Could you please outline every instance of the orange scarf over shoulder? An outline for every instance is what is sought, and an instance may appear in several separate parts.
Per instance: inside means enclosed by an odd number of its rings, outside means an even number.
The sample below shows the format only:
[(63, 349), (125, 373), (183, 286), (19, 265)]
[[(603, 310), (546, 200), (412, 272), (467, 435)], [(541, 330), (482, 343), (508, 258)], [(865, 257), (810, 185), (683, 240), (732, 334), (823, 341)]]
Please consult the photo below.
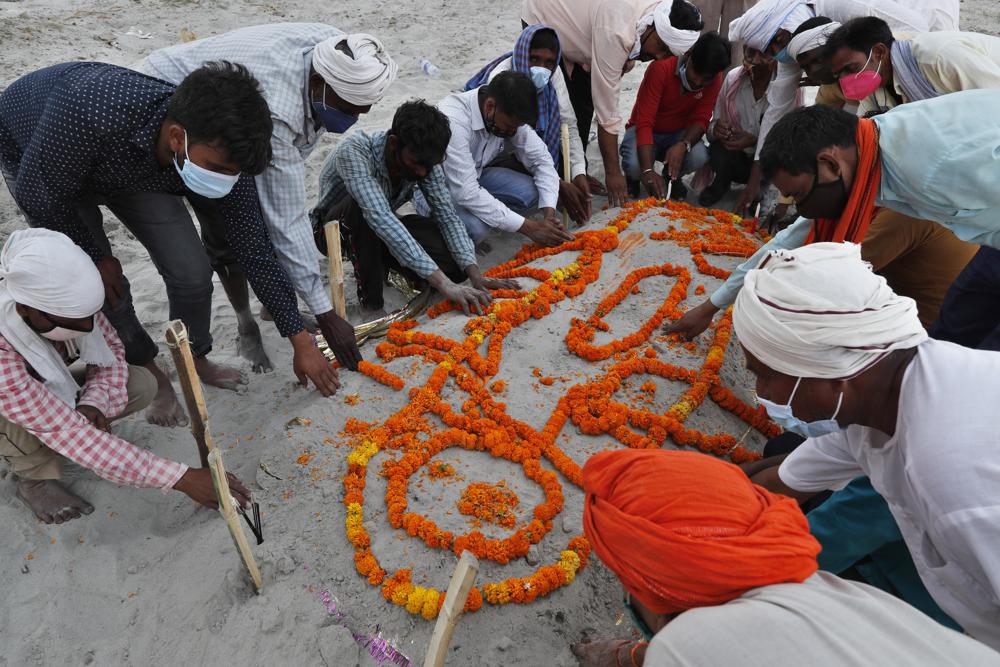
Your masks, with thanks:
[(856, 132), (856, 143), (858, 151), (858, 163), (853, 185), (847, 204), (839, 219), (816, 219), (805, 243), (826, 242), (850, 242), (860, 244), (864, 238), (876, 211), (875, 202), (881, 179), (881, 164), (878, 140), (878, 131), (876, 123), (870, 119), (860, 119)]

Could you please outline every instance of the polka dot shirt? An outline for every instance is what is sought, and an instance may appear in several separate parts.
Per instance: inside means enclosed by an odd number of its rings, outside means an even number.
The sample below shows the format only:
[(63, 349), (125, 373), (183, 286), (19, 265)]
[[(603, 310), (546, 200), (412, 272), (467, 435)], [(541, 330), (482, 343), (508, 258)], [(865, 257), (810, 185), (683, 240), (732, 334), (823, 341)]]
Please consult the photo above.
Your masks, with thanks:
[[(110, 195), (128, 192), (150, 192), (190, 195), (172, 164), (165, 168), (156, 161), (157, 140), (175, 86), (134, 71), (103, 63), (73, 62), (44, 68), (18, 79), (0, 95), (0, 163), (6, 176), (13, 177), (13, 197), (27, 216), (46, 227), (66, 234), (96, 260), (103, 254), (77, 212), (77, 202), (86, 194)], [(259, 300), (269, 309), (281, 334), (287, 337), (304, 329), (291, 283), (276, 258), (260, 209), (254, 177), (242, 176), (228, 196), (219, 200), (230, 244)]]

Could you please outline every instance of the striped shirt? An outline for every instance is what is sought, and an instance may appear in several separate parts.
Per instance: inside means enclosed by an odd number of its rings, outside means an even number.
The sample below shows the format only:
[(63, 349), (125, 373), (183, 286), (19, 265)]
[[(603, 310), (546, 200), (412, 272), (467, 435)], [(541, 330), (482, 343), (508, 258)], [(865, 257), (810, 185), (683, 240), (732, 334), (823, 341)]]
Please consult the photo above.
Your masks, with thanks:
[(411, 269), (424, 279), (440, 269), (406, 229), (394, 212), (413, 197), (418, 186), (430, 208), (430, 217), (436, 222), (449, 249), (459, 267), (464, 268), (477, 263), (472, 241), (454, 208), (442, 166), (437, 164), (425, 178), (416, 183), (403, 180), (398, 190), (394, 189), (389, 177), (385, 161), (385, 150), (388, 133), (383, 131), (369, 134), (359, 130), (349, 134), (326, 161), (320, 175), (320, 198), (315, 211), (324, 211), (350, 196), (362, 209), (366, 222), (386, 245), (393, 256), (404, 266)]
[(343, 32), (330, 26), (316, 23), (282, 23), (243, 28), (216, 36), (158, 50), (150, 54), (141, 67), (146, 74), (177, 84), (206, 61), (225, 60), (242, 63), (259, 82), (270, 109), (274, 128), (271, 142), (273, 157), (271, 166), (255, 178), (262, 212), (278, 259), (298, 293), (313, 313), (324, 313), (332, 310), (329, 294), (323, 284), (319, 266), (319, 255), (315, 245), (308, 215), (304, 160), (313, 152), (325, 130), (313, 121), (308, 91), (312, 52), (316, 44)]

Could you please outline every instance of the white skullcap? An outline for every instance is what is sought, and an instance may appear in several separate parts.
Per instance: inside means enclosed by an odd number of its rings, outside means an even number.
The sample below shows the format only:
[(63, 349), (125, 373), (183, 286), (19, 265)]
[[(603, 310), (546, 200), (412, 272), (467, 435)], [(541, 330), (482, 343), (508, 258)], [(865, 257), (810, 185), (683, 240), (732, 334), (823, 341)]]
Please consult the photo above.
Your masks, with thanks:
[[(16, 303), (28, 306), (53, 316), (76, 319), (94, 316), (101, 308), (105, 298), (103, 282), (95, 265), (88, 255), (63, 234), (49, 230), (38, 228), (14, 231), (0, 251), (0, 334), (40, 376), (49, 390), (70, 407), (76, 408), (76, 394), (79, 388), (54, 346), (29, 327), (16, 311)], [(72, 343), (79, 347), (80, 357), (87, 364), (106, 366), (115, 363), (116, 359), (96, 321), (93, 330)]]
[(839, 22), (830, 22), (802, 32), (791, 39), (787, 46), (788, 54), (794, 58), (798, 58), (801, 53), (807, 52), (824, 46), (833, 32), (841, 26)]
[[(671, 0), (667, 0), (659, 3), (653, 13), (653, 24), (658, 35), (674, 56), (682, 56), (693, 46), (700, 36), (700, 32), (695, 30), (685, 30), (674, 28), (670, 22), (669, 18), (673, 2)], [(697, 11), (697, 7), (690, 5)]]
[[(396, 79), (398, 67), (377, 38), (366, 34), (333, 36), (316, 45), (313, 52), (312, 65), (315, 70), (334, 91), (347, 102), (360, 106), (367, 106), (378, 102), (384, 95), (390, 84)], [(345, 45), (353, 56), (336, 47)]]
[(893, 350), (913, 348), (928, 338), (918, 318), (914, 299), (896, 295), (861, 257), (860, 245), (847, 243), (815, 243), (797, 249), (772, 251), (762, 261), (759, 267), (748, 272), (734, 306), (733, 317), (734, 331), (746, 350), (772, 370), (794, 377), (836, 379), (853, 377), (876, 363)]
[(814, 16), (814, 12), (805, 0), (762, 0), (744, 14), (730, 23), (728, 37), (731, 42), (739, 42), (759, 51), (764, 51), (781, 28), (792, 33), (805, 21)]

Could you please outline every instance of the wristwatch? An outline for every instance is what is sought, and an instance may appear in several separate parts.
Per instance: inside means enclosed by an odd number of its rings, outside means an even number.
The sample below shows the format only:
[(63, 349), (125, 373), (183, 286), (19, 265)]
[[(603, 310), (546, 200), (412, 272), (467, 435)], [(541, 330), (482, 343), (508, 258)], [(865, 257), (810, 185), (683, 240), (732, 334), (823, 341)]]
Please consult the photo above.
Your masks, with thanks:
[(685, 141), (683, 142), (685, 146), (686, 152), (690, 152), (691, 148), (691, 144), (689, 141)]

